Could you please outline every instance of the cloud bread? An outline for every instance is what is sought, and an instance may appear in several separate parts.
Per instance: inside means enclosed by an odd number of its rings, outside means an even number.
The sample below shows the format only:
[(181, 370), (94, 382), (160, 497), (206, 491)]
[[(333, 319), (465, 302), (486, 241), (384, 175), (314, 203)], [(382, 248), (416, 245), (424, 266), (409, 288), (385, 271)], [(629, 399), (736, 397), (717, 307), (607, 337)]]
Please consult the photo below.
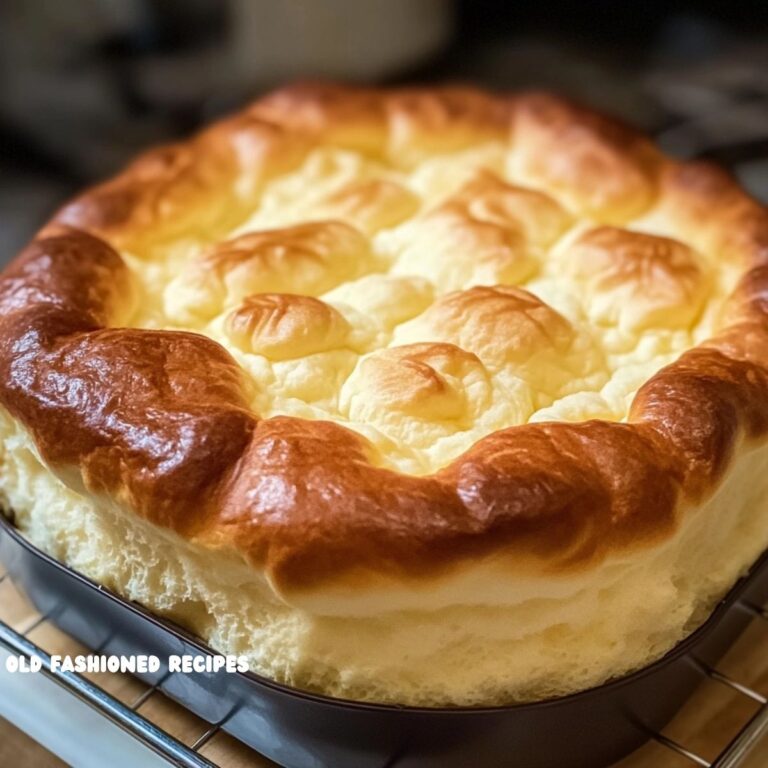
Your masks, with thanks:
[(631, 129), (564, 100), (535, 92), (501, 97), (468, 88), (371, 89), (302, 83), (276, 92), (183, 143), (154, 150), (63, 208), (0, 277), (0, 494), (17, 525), (32, 541), (100, 583), (184, 624), (223, 652), (247, 654), (253, 670), (293, 686), (354, 699), (425, 705), (484, 705), (545, 698), (592, 686), (656, 659), (693, 629), (768, 543), (768, 213), (717, 167), (672, 161)]

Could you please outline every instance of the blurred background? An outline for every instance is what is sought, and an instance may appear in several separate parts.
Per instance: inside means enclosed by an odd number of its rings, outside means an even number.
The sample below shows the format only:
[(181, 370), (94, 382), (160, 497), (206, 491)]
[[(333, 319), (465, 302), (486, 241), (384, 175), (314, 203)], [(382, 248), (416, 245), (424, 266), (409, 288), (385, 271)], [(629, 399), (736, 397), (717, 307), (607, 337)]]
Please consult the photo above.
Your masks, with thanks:
[(500, 89), (539, 86), (551, 88), (618, 115), (652, 132), (665, 149), (679, 156), (707, 156), (728, 164), (756, 195), (768, 200), (768, 1), (625, 3), (603, 0), (589, 2), (477, 0), (91, 0), (0, 0), (0, 258), (7, 259), (66, 197), (85, 184), (112, 173), (141, 148), (182, 134), (282, 82), (304, 76), (387, 83), (467, 80)]

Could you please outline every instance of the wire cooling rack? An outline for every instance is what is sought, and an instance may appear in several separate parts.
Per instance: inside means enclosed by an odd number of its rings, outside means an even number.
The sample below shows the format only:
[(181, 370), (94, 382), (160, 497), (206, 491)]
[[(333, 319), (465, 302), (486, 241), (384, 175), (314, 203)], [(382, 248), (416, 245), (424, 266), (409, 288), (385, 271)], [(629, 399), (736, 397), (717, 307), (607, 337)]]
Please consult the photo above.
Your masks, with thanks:
[[(241, 745), (221, 730), (221, 724), (213, 725), (202, 720), (165, 697), (159, 690), (164, 678), (151, 687), (129, 675), (102, 673), (84, 675), (51, 669), (51, 654), (73, 655), (86, 652), (85, 648), (55, 627), (56, 608), (41, 616), (17, 590), (0, 565), (0, 649), (16, 656), (40, 659), (40, 673), (138, 741), (169, 764), (186, 768), (271, 768), (274, 763)], [(87, 652), (100, 653), (99, 648)]]
[[(0, 571), (0, 647), (15, 655), (40, 659), (42, 674), (123, 730), (169, 764), (186, 768), (230, 768), (275, 766), (272, 762), (239, 744), (221, 730), (221, 726), (206, 723), (167, 699), (158, 689), (163, 680), (150, 687), (130, 676), (106, 673), (88, 676), (51, 669), (50, 658), (53, 653), (78, 653), (84, 650), (55, 627), (55, 611), (42, 616), (18, 593), (7, 576)], [(768, 610), (764, 607), (741, 602), (731, 609), (749, 612), (755, 620), (715, 669), (694, 661), (701, 674), (702, 684), (677, 717), (662, 733), (651, 733), (649, 743), (615, 768), (684, 768), (691, 765), (703, 768), (755, 768), (768, 764), (768, 697), (759, 691), (768, 689)]]

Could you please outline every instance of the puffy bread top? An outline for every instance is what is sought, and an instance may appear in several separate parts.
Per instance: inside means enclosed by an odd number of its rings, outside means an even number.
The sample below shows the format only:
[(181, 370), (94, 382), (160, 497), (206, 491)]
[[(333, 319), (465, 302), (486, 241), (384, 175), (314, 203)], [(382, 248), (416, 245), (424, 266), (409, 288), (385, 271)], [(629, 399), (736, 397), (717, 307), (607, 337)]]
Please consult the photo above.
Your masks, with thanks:
[(187, 141), (152, 151), (63, 208), (4, 272), (0, 281), (0, 403), (31, 432), (42, 458), (70, 487), (111, 501), (204, 547), (238, 551), (287, 601), (331, 584), (422, 583), (487, 557), (526, 576), (565, 574), (671, 537), (683, 514), (715, 489), (739, 443), (764, 438), (768, 423), (768, 213), (721, 170), (705, 164), (674, 162), (625, 125), (547, 94), (496, 95), (468, 88), (370, 89), (303, 83), (271, 94)]

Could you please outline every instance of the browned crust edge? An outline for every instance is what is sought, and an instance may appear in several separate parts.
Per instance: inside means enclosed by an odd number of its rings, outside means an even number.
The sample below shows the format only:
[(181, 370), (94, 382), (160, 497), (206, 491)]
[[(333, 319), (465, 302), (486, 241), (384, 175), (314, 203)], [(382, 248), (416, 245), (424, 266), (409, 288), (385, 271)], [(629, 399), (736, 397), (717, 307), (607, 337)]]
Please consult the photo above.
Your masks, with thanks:
[[(399, 579), (436, 576), (470, 557), (493, 554), (509, 563), (549, 574), (601, 562), (609, 553), (664, 540), (676, 529), (684, 503), (704, 500), (724, 475), (739, 440), (765, 437), (768, 426), (768, 213), (720, 169), (698, 163), (677, 163), (661, 158), (644, 139), (625, 127), (554, 97), (532, 94), (500, 98), (466, 88), (384, 91), (314, 84), (283, 89), (184, 144), (155, 151), (64, 208), (3, 273), (0, 282), (0, 403), (32, 433), (43, 459), (73, 487), (114, 497), (143, 517), (208, 546), (236, 549), (283, 590), (310, 589), (331, 581), (373, 574)], [(240, 368), (223, 348), (205, 337), (189, 333), (119, 328), (130, 301), (130, 272), (116, 249), (176, 235), (179, 209), (195, 216), (213, 198), (212, 228), (231, 201), (224, 200), (234, 178), (248, 177), (253, 185), (291, 165), (307, 142), (330, 142), (381, 154), (393, 139), (416, 154), (437, 134), (441, 148), (460, 144), (467, 136), (506, 136), (530, 119), (542, 121), (551, 140), (565, 131), (583, 138), (608, 165), (629, 158), (651, 178), (658, 199), (686, 227), (707, 238), (718, 255), (743, 264), (743, 274), (717, 335), (656, 374), (636, 394), (628, 422), (532, 423), (492, 433), (433, 476), (413, 477), (380, 467), (366, 439), (335, 423), (280, 417), (261, 420), (248, 409)], [(591, 160), (575, 155), (570, 191), (578, 196), (579, 163)]]

